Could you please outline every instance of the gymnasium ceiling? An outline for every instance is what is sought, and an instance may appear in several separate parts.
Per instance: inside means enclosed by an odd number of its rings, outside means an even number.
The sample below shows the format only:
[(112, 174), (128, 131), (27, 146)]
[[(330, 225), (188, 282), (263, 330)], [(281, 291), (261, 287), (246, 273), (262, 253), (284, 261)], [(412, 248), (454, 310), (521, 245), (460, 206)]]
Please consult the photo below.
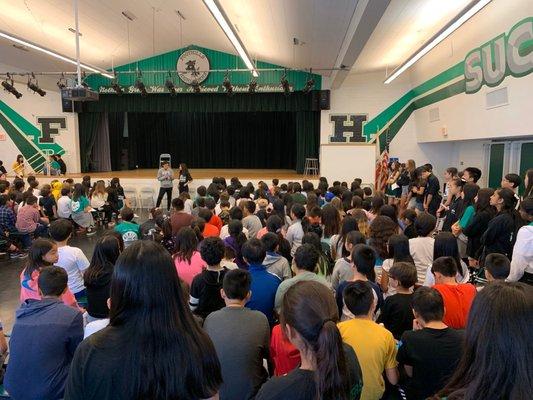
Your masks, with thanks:
[[(296, 68), (328, 68), (345, 64), (347, 72), (315, 71), (331, 79), (337, 88), (347, 74), (394, 68), (468, 4), (470, 0), (220, 0), (252, 58)], [(82, 61), (105, 69), (192, 44), (235, 54), (235, 50), (201, 0), (79, 0)], [(74, 34), (68, 30), (74, 27), (72, 0), (0, 0), (0, 29), (71, 57), (75, 56)], [(0, 63), (8, 65), (18, 71), (73, 71), (73, 66), (31, 50), (27, 52), (14, 48), (10, 42), (0, 39)], [(127, 9), (137, 18), (129, 23), (120, 13)], [(180, 23), (177, 10), (186, 18)], [(298, 38), (299, 45), (293, 45), (293, 38)]]

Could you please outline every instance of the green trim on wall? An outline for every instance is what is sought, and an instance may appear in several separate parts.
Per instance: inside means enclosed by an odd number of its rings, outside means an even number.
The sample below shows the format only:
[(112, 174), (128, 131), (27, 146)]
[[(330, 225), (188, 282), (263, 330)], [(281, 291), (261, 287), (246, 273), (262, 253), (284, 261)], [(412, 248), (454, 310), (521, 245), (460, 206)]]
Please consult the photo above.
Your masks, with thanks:
[[(45, 153), (50, 152), (56, 154), (65, 154), (64, 150), (58, 143), (40, 143), (39, 140), (41, 133), (40, 129), (32, 124), (4, 102), (0, 100), (0, 126), (2, 126), (20, 152), (28, 162), (31, 167), (37, 172), (41, 170), (46, 160)], [(13, 159), (16, 157), (13, 154)]]
[[(171, 76), (176, 87), (189, 87), (175, 74), (178, 57), (187, 50), (198, 50), (205, 54), (209, 60), (211, 69), (217, 69), (230, 70), (230, 81), (235, 85), (247, 85), (253, 77), (249, 71), (231, 72), (232, 69), (246, 69), (245, 64), (239, 56), (194, 45), (186, 47), (113, 68), (118, 74), (118, 83), (122, 86), (133, 86), (137, 77), (133, 74), (120, 75), (120, 71), (161, 71), (160, 73), (143, 75), (143, 83), (147, 86), (162, 86), (169, 77), (169, 71), (174, 71)], [(279, 86), (281, 77), (285, 73), (281, 71), (262, 71), (256, 79), (258, 85), (274, 85)], [(289, 82), (296, 90), (301, 90), (309, 78), (310, 74), (306, 72), (289, 70), (286, 74)], [(93, 90), (97, 90), (102, 86), (110, 86), (111, 80), (100, 75), (93, 74), (85, 79)], [(211, 72), (201, 84), (203, 86), (210, 86), (221, 85), (226, 72)], [(260, 69), (265, 68), (285, 68), (281, 66), (257, 60), (256, 67)], [(322, 85), (322, 77), (317, 74), (311, 74), (315, 80), (315, 89), (320, 89)]]

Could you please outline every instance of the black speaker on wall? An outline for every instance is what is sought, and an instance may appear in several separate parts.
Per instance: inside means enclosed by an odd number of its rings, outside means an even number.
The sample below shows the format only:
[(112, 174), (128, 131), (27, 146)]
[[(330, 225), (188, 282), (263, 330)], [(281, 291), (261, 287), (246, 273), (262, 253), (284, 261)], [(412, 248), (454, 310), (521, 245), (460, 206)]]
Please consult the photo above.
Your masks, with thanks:
[(319, 104), (320, 110), (330, 110), (330, 90), (321, 90), (319, 93)]
[(78, 113), (82, 111), (82, 106), (81, 102), (79, 102), (73, 101), (64, 97), (68, 94), (64, 91), (61, 91), (62, 108), (62, 112), (66, 113), (67, 112), (76, 112)]

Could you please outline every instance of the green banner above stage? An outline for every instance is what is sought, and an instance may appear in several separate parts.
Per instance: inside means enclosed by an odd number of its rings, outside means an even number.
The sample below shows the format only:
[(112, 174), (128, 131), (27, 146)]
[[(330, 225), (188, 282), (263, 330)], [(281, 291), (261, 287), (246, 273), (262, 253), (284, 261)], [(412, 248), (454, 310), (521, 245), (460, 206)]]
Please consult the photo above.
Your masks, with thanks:
[[(187, 47), (133, 62), (114, 68), (118, 83), (125, 94), (137, 94), (141, 92), (135, 87), (136, 80), (141, 79), (148, 93), (159, 94), (170, 93), (165, 84), (169, 80), (173, 83), (176, 93), (195, 93), (192, 84), (199, 83), (201, 93), (221, 93), (226, 92), (222, 84), (227, 75), (235, 93), (248, 92), (248, 85), (253, 77), (249, 71), (235, 71), (247, 69), (242, 60), (236, 55), (192, 45)], [(259, 69), (276, 69), (272, 71), (260, 71), (259, 76), (253, 80), (257, 83), (256, 92), (260, 93), (277, 92), (284, 92), (279, 82), (285, 74), (291, 91), (298, 91), (304, 88), (308, 80), (312, 78), (315, 82), (314, 89), (319, 90), (322, 85), (322, 80), (320, 75), (302, 71), (289, 70), (285, 71), (283, 66), (257, 61), (255, 66)], [(87, 77), (85, 81), (92, 89), (104, 94), (112, 94), (116, 92), (111, 88), (112, 80), (96, 74)]]
[[(281, 86), (269, 85), (260, 85), (258, 84), (255, 90), (258, 93), (283, 92), (283, 88)], [(200, 84), (200, 93), (224, 93), (226, 92), (225, 88), (221, 85), (205, 86)], [(165, 93), (169, 94), (171, 92), (164, 86), (157, 86), (154, 85), (150, 86), (146, 86), (146, 92), (149, 94), (161, 94)], [(186, 85), (179, 86), (175, 85), (175, 93), (188, 93), (186, 94), (194, 93), (194, 90), (192, 86)], [(234, 93), (249, 93), (249, 85), (232, 85)], [(100, 86), (97, 91), (102, 94), (116, 94), (115, 90), (109, 86)], [(132, 85), (133, 86), (122, 87), (123, 92), (127, 94), (140, 94), (140, 90)], [(294, 86), (290, 84), (290, 91), (294, 92)]]

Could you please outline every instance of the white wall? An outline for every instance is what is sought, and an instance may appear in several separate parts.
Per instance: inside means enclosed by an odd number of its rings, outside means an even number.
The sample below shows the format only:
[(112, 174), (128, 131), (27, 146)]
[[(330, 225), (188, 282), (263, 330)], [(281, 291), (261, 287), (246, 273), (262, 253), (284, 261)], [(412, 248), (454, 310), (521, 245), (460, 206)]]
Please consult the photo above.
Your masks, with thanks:
[[(460, 94), (415, 111), (390, 143), (390, 155), (404, 161), (412, 157), (418, 165), (431, 162), (437, 175), (442, 177), (442, 171), (449, 166), (465, 167), (474, 166), (485, 169), (486, 163), (483, 143), (489, 143), (490, 139), (523, 136), (533, 137), (533, 74), (519, 78), (507, 76), (497, 88), (484, 87), (475, 94)], [(397, 79), (389, 85), (383, 85), (384, 72), (348, 76), (340, 89), (331, 91), (331, 110), (322, 112), (321, 144), (327, 142), (330, 133), (329, 114), (344, 113), (369, 113), (369, 120), (397, 100), (410, 89), (432, 78), (441, 72), (464, 60), (468, 52), (480, 46), (502, 33), (508, 33), (511, 28), (522, 19), (533, 16), (533, 0), (494, 0), (474, 17)], [(486, 93), (504, 87), (508, 87), (509, 101), (507, 105), (490, 109), (486, 109)], [(429, 123), (429, 109), (439, 107), (440, 121)], [(442, 128), (446, 129), (447, 135), (443, 137)]]
[[(53, 88), (42, 85), (47, 92), (46, 96), (42, 97), (26, 89), (25, 82), (15, 82), (15, 86), (22, 95), (22, 97), (18, 99), (6, 91), (0, 89), (0, 101), (5, 103), (33, 125), (40, 129), (40, 127), (37, 123), (37, 117), (66, 117), (66, 130), (62, 130), (59, 135), (53, 135), (56, 142), (64, 149), (66, 153), (63, 157), (67, 165), (68, 170), (73, 173), (80, 172), (79, 143), (77, 113), (62, 113), (61, 98), (57, 88)], [(0, 141), (0, 160), (3, 160), (7, 170), (9, 170), (19, 151), (7, 134), (6, 141)], [(0, 64), (0, 71), (12, 71), (18, 69)], [(0, 131), (4, 131), (0, 124)]]

